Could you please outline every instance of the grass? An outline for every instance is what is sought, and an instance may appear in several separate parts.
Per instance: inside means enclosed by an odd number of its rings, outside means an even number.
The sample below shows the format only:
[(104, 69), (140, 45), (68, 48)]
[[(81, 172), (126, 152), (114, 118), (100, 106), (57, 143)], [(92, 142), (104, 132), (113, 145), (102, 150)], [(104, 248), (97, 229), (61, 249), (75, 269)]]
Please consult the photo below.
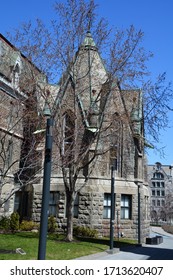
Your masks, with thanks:
[[(86, 255), (102, 252), (109, 248), (109, 240), (105, 239), (79, 238), (73, 242), (67, 242), (63, 241), (64, 236), (49, 235), (47, 241), (46, 260), (68, 260), (80, 257)], [(0, 260), (36, 260), (38, 252), (38, 234), (29, 232), (20, 232), (13, 234), (0, 234)], [(116, 242), (116, 247), (121, 247), (136, 243), (132, 241), (124, 239)], [(26, 253), (27, 255), (15, 254), (16, 248), (22, 248)]]
[[(38, 249), (38, 234), (33, 233), (19, 232), (21, 233), (9, 234), (0, 234), (0, 256), (0, 260), (33, 260), (37, 259)], [(56, 237), (54, 234), (49, 237), (48, 235), (47, 243), (46, 258), (49, 260), (67, 260), (71, 259), (90, 254), (92, 254), (106, 250), (108, 246), (104, 244), (98, 244), (90, 242), (80, 241), (79, 240), (72, 242), (67, 242), (63, 241), (62, 237)], [(16, 248), (22, 248), (26, 253), (26, 255), (16, 254), (11, 252), (15, 252)], [(2, 251), (5, 253), (1, 253)], [(6, 253), (5, 252), (10, 252)]]

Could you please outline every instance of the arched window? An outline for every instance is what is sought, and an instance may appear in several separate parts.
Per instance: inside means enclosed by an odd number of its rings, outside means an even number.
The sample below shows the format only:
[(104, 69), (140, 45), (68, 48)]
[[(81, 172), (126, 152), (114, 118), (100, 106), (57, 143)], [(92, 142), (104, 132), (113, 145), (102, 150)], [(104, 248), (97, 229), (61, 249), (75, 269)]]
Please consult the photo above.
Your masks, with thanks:
[(153, 174), (153, 178), (158, 179), (164, 179), (164, 175), (160, 172), (156, 172)]
[(74, 140), (75, 136), (74, 135), (75, 125), (74, 116), (72, 112), (68, 111), (63, 116), (63, 145), (62, 149), (63, 161), (65, 162), (63, 162), (67, 167), (72, 162), (73, 158), (73, 154)]
[(19, 64), (17, 63), (13, 70), (13, 84), (16, 89), (20, 88), (19, 87), (19, 84), (20, 70)]

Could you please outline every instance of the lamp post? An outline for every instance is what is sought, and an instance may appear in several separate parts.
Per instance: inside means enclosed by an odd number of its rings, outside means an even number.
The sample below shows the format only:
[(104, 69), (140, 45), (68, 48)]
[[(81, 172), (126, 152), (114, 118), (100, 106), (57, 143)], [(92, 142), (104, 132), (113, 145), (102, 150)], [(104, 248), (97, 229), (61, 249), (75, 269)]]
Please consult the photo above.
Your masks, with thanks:
[(48, 120), (47, 118), (46, 133), (45, 151), (44, 168), (43, 184), (42, 201), (41, 215), (40, 228), (39, 242), (38, 255), (38, 260), (45, 260), (46, 252), (47, 233), (48, 223), (48, 211), (49, 203), (50, 187), (51, 171), (51, 167), (52, 147), (52, 135), (53, 119), (49, 116)]
[(120, 234), (120, 230), (119, 217), (119, 210), (117, 210), (117, 236), (119, 241)]
[(138, 246), (141, 246), (141, 210), (140, 207), (141, 209), (140, 196), (140, 184), (138, 184)]
[(114, 236), (114, 227), (115, 211), (115, 198), (114, 191), (115, 175), (115, 170), (117, 170), (117, 160), (115, 159), (111, 167), (111, 208), (110, 225), (110, 250), (113, 250)]

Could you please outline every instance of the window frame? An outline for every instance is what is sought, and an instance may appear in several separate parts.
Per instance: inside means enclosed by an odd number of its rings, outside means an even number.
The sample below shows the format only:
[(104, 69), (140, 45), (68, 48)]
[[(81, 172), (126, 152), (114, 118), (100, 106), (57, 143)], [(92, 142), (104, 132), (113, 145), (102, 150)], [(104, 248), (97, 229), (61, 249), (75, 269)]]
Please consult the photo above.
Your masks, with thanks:
[[(49, 208), (48, 214), (49, 218), (50, 216), (57, 217), (58, 213), (58, 209), (59, 195), (59, 191), (50, 191), (49, 198)], [(54, 197), (52, 201), (51, 198), (51, 197), (52, 193)], [(53, 211), (49, 209), (55, 209)]]
[(79, 193), (77, 193), (74, 201), (73, 216), (74, 218), (78, 218), (79, 214), (79, 197), (80, 197)]
[[(111, 217), (111, 193), (104, 193), (103, 208), (103, 219), (110, 219)], [(114, 193), (114, 200), (115, 202), (115, 197), (116, 197)], [(114, 214), (115, 212), (115, 207), (114, 209)]]
[[(121, 219), (124, 220), (131, 220), (132, 218), (132, 195), (126, 194), (121, 194)], [(128, 203), (128, 205), (126, 205), (124, 204)], [(128, 213), (128, 217), (127, 218), (127, 213)], [(126, 200), (127, 198), (127, 202)], [(123, 203), (124, 205), (122, 205)], [(127, 210), (128, 212), (126, 212)]]

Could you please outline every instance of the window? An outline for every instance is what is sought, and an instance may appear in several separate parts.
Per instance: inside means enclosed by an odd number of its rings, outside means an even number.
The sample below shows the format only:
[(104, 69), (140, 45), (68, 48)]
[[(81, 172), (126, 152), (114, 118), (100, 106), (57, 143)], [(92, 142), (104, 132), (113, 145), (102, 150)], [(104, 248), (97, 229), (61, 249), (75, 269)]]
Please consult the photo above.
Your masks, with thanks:
[(131, 219), (131, 205), (132, 197), (129, 195), (123, 195), (122, 193), (121, 198), (121, 219)]
[(19, 87), (19, 84), (20, 70), (19, 64), (17, 63), (13, 71), (13, 84), (16, 89), (20, 88)]
[(162, 173), (158, 173), (158, 178), (160, 179), (164, 179), (164, 175)]
[(63, 118), (63, 139), (62, 154), (64, 159), (64, 163), (68, 168), (68, 166), (72, 160), (72, 154), (74, 139), (74, 129), (75, 127), (74, 116), (72, 115), (73, 114), (69, 112), (65, 114)]
[(14, 208), (14, 212), (20, 213), (21, 203), (22, 197), (22, 193), (23, 192), (19, 191), (15, 193)]
[(74, 202), (74, 215), (73, 213), (74, 218), (78, 218), (79, 202), (79, 194), (77, 194)]
[(161, 163), (160, 162), (156, 162), (155, 165), (157, 170), (160, 170), (161, 168)]
[(164, 182), (161, 182), (161, 187), (164, 188), (165, 186), (164, 187)]
[(58, 212), (58, 204), (59, 196), (59, 192), (52, 191), (50, 192), (49, 203), (49, 216), (53, 216), (56, 217)]
[(155, 196), (155, 190), (152, 190), (152, 196)]
[(152, 206), (155, 206), (155, 200), (152, 200)]
[(157, 196), (160, 196), (160, 191), (157, 190)]
[(157, 200), (157, 206), (160, 206), (160, 200)]
[(165, 191), (161, 191), (161, 195), (164, 196), (165, 196)]
[(109, 193), (105, 193), (104, 196), (104, 205), (103, 218), (106, 219), (110, 218), (111, 216), (111, 194)]
[(21, 219), (27, 219), (25, 218), (29, 217), (29, 206), (28, 208), (29, 202), (29, 193), (26, 191), (18, 191), (15, 193), (14, 206), (14, 212), (17, 212), (20, 216)]
[(152, 182), (152, 187), (155, 187), (155, 182)]
[(155, 172), (153, 175), (154, 178), (160, 179), (164, 179), (164, 175), (160, 172)]

